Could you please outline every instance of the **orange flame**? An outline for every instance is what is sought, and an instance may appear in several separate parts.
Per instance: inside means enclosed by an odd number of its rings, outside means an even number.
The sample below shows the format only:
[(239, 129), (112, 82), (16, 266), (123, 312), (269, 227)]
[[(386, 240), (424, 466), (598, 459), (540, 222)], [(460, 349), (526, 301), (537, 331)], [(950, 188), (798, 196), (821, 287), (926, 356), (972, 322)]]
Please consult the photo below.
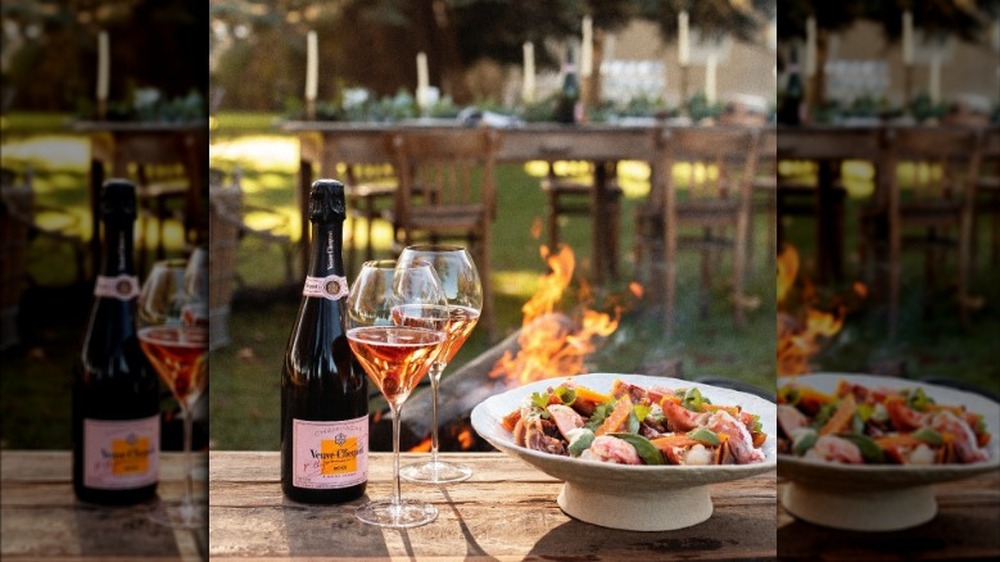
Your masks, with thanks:
[(470, 450), (473, 446), (475, 441), (472, 433), (469, 427), (464, 427), (461, 432), (457, 436), (457, 440), (462, 450)]
[[(506, 352), (497, 362), (490, 373), (492, 378), (505, 377), (507, 381), (518, 385), (541, 379), (578, 374), (586, 372), (584, 361), (596, 349), (594, 338), (610, 336), (618, 327), (622, 308), (615, 305), (613, 316), (588, 308), (594, 302), (589, 286), (581, 280), (578, 296), (582, 310), (576, 319), (557, 311), (566, 289), (570, 286), (575, 268), (575, 255), (568, 246), (562, 246), (554, 256), (544, 244), (539, 250), (551, 272), (541, 277), (537, 291), (522, 307), (523, 319), (521, 332), (518, 338), (519, 349), (516, 355)], [(641, 286), (637, 285), (630, 290), (641, 292)]]
[[(799, 256), (794, 246), (786, 245), (777, 258), (777, 280), (776, 284), (779, 309), (777, 327), (777, 368), (779, 376), (793, 376), (807, 373), (811, 371), (809, 360), (822, 349), (822, 341), (835, 335), (842, 329), (847, 309), (842, 305), (835, 306), (833, 312), (823, 311), (812, 306), (816, 297), (814, 288), (805, 279), (798, 295), (793, 291), (799, 270)], [(855, 282), (852, 288), (855, 294), (861, 298), (867, 296), (867, 288), (863, 283)], [(791, 310), (797, 307), (791, 302), (794, 296), (799, 296), (805, 309), (804, 313), (796, 314)]]
[(432, 441), (430, 436), (416, 445), (409, 449), (409, 452), (430, 452), (432, 447)]

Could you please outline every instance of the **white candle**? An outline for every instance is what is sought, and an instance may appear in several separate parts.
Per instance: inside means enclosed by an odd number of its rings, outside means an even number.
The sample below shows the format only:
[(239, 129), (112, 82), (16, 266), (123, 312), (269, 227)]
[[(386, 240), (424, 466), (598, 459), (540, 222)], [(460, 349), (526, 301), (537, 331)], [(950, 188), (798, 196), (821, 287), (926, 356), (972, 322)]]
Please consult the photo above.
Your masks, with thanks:
[(681, 66), (687, 66), (690, 61), (689, 19), (687, 11), (681, 11), (678, 15), (678, 61)]
[(307, 34), (307, 66), (305, 90), (305, 99), (314, 101), (317, 97), (318, 77), (318, 44), (317, 36), (315, 31), (310, 30)]
[(423, 52), (419, 52), (417, 55), (417, 89), (416, 93), (418, 105), (423, 108), (426, 103), (426, 93), (429, 86), (429, 79), (427, 55)]
[(523, 70), (524, 74), (522, 88), (522, 100), (529, 103), (534, 101), (535, 85), (535, 60), (533, 43), (529, 41), (523, 44), (523, 50), (524, 66)]
[(98, 38), (98, 64), (97, 73), (96, 96), (99, 100), (104, 100), (108, 99), (110, 62), (109, 57), (109, 37), (107, 31), (100, 31)]
[(914, 61), (914, 33), (912, 12), (908, 10), (903, 12), (902, 19), (902, 51), (903, 63), (908, 66), (912, 65)]
[(708, 56), (706, 63), (705, 76), (705, 83), (706, 101), (711, 104), (715, 103), (717, 99), (717, 88), (716, 79), (717, 59), (716, 55), (713, 53)]
[(580, 73), (582, 77), (588, 77), (592, 74), (593, 58), (593, 30), (592, 17), (588, 15), (582, 19), (582, 37), (580, 67)]
[(805, 67), (805, 74), (808, 78), (814, 76), (816, 71), (816, 49), (817, 45), (816, 28), (816, 20), (814, 16), (809, 16), (806, 21), (806, 40)]

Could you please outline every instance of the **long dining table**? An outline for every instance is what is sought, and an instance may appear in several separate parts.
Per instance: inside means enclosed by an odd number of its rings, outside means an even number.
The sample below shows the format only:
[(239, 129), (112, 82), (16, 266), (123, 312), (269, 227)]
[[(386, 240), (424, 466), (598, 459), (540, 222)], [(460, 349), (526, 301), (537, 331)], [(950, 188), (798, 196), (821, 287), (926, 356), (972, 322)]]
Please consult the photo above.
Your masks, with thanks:
[[(638, 125), (630, 126), (605, 124), (564, 125), (553, 123), (540, 123), (498, 129), (500, 139), (495, 161), (502, 163), (521, 163), (536, 160), (582, 160), (595, 162), (594, 188), (591, 195), (592, 281), (599, 285), (607, 279), (616, 279), (619, 273), (619, 264), (610, 251), (607, 238), (610, 217), (606, 211), (610, 196), (611, 167), (618, 161), (635, 160), (649, 162), (655, 176), (662, 127), (657, 125)], [(392, 163), (394, 158), (386, 141), (387, 134), (404, 132), (409, 129), (433, 127), (452, 129), (464, 126), (456, 121), (439, 121), (384, 124), (311, 121), (287, 121), (280, 126), (284, 131), (296, 133), (300, 143), (300, 168), (298, 196), (302, 220), (302, 232), (308, 232), (308, 190), (318, 171), (328, 175), (342, 163)], [(301, 268), (307, 263), (308, 237), (303, 237), (299, 247)]]

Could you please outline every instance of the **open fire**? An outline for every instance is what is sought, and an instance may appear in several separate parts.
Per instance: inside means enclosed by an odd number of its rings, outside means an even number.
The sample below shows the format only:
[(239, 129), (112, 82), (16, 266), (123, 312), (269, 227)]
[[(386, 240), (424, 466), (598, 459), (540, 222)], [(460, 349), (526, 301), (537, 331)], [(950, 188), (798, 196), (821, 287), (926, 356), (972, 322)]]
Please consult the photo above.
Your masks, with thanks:
[[(815, 305), (818, 300), (816, 288), (805, 278), (799, 279), (800, 263), (798, 251), (792, 245), (785, 245), (777, 258), (777, 299), (778, 307), (777, 330), (777, 368), (779, 376), (792, 376), (809, 373), (813, 367), (808, 363), (822, 348), (823, 344), (842, 330), (848, 306), (842, 303), (833, 304), (832, 310), (822, 310)], [(855, 282), (852, 287), (854, 294), (861, 298), (867, 296), (867, 288), (863, 283)]]
[[(540, 248), (541, 256), (551, 271), (541, 278), (536, 292), (522, 307), (523, 319), (516, 353), (509, 350), (497, 361), (489, 377), (505, 379), (511, 387), (542, 379), (586, 373), (585, 359), (596, 350), (596, 338), (605, 338), (611, 335), (619, 325), (622, 309), (620, 305), (615, 305), (611, 314), (593, 310), (594, 296), (588, 284), (581, 279), (577, 293), (578, 306), (572, 314), (560, 312), (558, 308), (572, 282), (576, 264), (575, 255), (569, 247), (564, 245), (554, 255), (544, 244)], [(641, 294), (641, 288), (635, 283), (631, 289), (634, 294)]]

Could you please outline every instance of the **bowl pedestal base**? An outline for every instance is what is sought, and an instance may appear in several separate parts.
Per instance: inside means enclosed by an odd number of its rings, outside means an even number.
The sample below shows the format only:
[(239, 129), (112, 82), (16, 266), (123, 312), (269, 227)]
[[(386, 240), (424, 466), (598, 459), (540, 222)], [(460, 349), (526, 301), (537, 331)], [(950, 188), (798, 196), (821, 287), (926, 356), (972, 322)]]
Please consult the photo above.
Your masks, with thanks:
[(837, 488), (817, 488), (790, 481), (781, 495), (782, 505), (794, 516), (810, 523), (839, 529), (863, 531), (892, 531), (918, 526), (932, 519), (937, 514), (937, 506), (932, 487), (928, 485), (893, 489), (874, 490), (870, 489), (852, 490)]
[(605, 527), (637, 531), (663, 531), (680, 529), (692, 526), (707, 520), (714, 511), (708, 486), (696, 486), (655, 491), (646, 489), (633, 492), (622, 490), (608, 491), (582, 487), (565, 482), (557, 499), (558, 505), (567, 515), (586, 522)]

